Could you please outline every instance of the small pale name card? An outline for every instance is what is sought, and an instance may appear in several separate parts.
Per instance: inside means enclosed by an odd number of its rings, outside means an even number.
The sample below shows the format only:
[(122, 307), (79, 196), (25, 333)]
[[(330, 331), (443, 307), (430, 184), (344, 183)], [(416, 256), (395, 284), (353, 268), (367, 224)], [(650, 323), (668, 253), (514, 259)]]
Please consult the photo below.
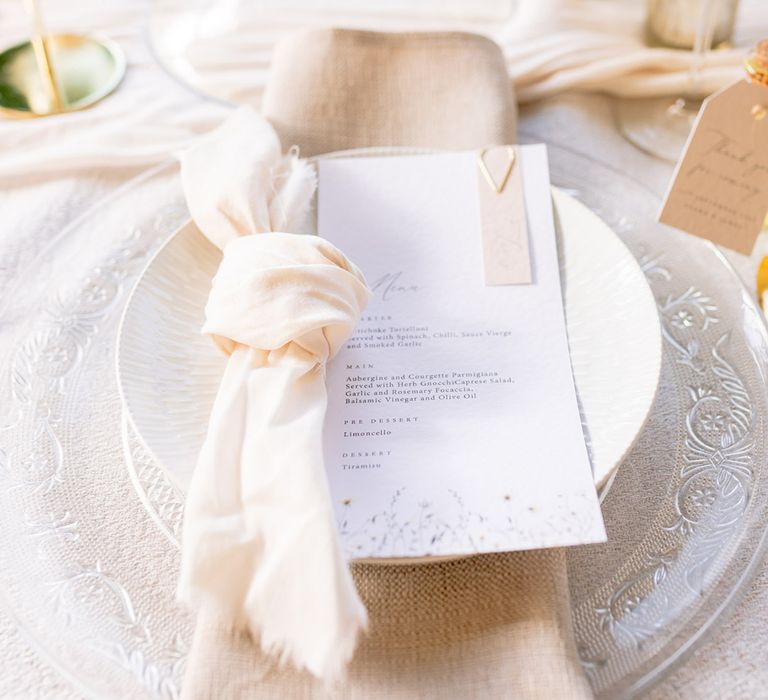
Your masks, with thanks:
[(741, 80), (705, 100), (683, 155), (676, 168), (659, 220), (680, 229), (747, 255), (751, 253), (768, 208), (768, 87)]
[(515, 149), (510, 145), (482, 149), (478, 155), (478, 167), (480, 222), (480, 232), (483, 250), (483, 261), (486, 285), (527, 284), (531, 282), (530, 252), (528, 244), (527, 219), (520, 164)]
[(374, 294), (355, 333), (327, 369), (329, 403), (324, 434), (326, 466), (344, 548), (350, 557), (411, 557), (466, 554), (571, 545), (604, 541), (605, 533), (584, 439), (571, 369), (562, 298), (545, 146), (516, 147), (516, 161), (521, 171), (532, 270), (530, 284), (486, 284), (484, 270), (477, 154), (468, 152), (420, 156), (336, 159), (322, 160), (319, 167), (318, 230), (361, 267)]

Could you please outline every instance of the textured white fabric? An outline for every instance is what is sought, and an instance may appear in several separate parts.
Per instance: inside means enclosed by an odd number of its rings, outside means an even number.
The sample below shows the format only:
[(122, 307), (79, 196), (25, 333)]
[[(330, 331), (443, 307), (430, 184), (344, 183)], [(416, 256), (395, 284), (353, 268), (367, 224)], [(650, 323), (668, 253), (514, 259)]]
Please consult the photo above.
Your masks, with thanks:
[(250, 109), (243, 109), (181, 157), (185, 197), (200, 230), (223, 251), (223, 259), (212, 284), (204, 329), (230, 357), (209, 420), (207, 436), (192, 479), (185, 510), (179, 596), (185, 603), (207, 607), (237, 628), (247, 628), (264, 651), (329, 681), (339, 678), (354, 650), (358, 633), (366, 627), (366, 613), (341, 552), (323, 462), (322, 431), (327, 402), (324, 365), (348, 339), (370, 294), (361, 272), (334, 246), (318, 236), (286, 233), (304, 217), (316, 185), (311, 167), (293, 156), (281, 156), (278, 139), (264, 120)]
[[(520, 102), (528, 102), (565, 92), (599, 92), (632, 97), (694, 95), (705, 96), (743, 75), (744, 48), (720, 49), (709, 52), (694, 81), (690, 71), (696, 60), (691, 51), (646, 46), (644, 37), (645, 3), (607, 2), (603, 0), (521, 0), (515, 18), (493, 36), (504, 50), (511, 78)], [(768, 31), (768, 19), (764, 7), (751, 8), (755, 21)]]
[(241, 108), (227, 119), (219, 128), (200, 138), (194, 147), (181, 154), (182, 180), (190, 212), (195, 222), (212, 243), (221, 249), (240, 236), (275, 231), (297, 232), (302, 228), (316, 185), (315, 172), (304, 162), (293, 156), (282, 157), (279, 138), (268, 122), (249, 108)]

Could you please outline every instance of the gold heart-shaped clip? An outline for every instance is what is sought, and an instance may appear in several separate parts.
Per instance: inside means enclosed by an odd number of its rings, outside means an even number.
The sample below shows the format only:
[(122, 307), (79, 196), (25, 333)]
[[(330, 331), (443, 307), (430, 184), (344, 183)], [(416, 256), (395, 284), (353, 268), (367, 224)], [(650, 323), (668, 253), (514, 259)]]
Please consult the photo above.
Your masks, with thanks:
[(497, 147), (489, 146), (481, 149), (478, 155), (478, 165), (490, 187), (499, 195), (504, 189), (511, 173), (516, 159), (515, 152), (512, 146), (506, 145), (505, 148), (509, 158), (501, 181), (497, 184), (493, 178), (485, 161), (485, 157), (488, 152)]

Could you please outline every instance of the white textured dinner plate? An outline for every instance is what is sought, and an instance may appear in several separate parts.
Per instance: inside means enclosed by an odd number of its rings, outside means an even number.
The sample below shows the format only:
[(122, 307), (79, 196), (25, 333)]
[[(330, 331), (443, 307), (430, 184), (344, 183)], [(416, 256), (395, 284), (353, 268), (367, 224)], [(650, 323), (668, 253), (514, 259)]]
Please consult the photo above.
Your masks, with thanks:
[[(605, 486), (644, 425), (656, 393), (661, 363), (662, 345), (657, 309), (644, 275), (628, 249), (601, 219), (565, 192), (554, 189), (553, 196), (556, 213), (568, 335), (576, 387), (597, 487)], [(133, 291), (122, 318), (117, 347), (118, 380), (128, 419), (143, 446), (159, 463), (182, 495), (187, 489), (205, 433), (207, 421), (226, 359), (200, 331), (210, 284), (220, 260), (220, 253), (190, 222), (182, 226), (151, 259)], [(326, 157), (415, 153), (401, 149), (366, 149)]]

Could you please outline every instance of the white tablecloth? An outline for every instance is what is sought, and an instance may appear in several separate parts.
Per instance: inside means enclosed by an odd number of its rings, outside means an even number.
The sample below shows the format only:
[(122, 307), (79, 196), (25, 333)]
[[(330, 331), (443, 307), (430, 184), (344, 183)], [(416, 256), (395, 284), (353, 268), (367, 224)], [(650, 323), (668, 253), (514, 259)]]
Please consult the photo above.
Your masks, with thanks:
[[(18, 276), (27, 273), (34, 258), (49, 240), (85, 209), (140, 172), (147, 157), (160, 154), (148, 154), (143, 144), (165, 142), (165, 153), (180, 147), (192, 136), (218, 123), (229, 111), (224, 105), (203, 99), (171, 78), (154, 60), (145, 38), (150, 4), (147, 0), (91, 0), (50, 7), (53, 27), (64, 17), (66, 28), (100, 31), (119, 41), (128, 54), (129, 68), (125, 81), (116, 94), (101, 105), (86, 112), (45, 120), (0, 123), (0, 288), (7, 291)], [(768, 697), (768, 669), (764, 651), (768, 642), (768, 567), (764, 567), (735, 612), (695, 654), (650, 694), (655, 698)], [(524, 107), (521, 116), (522, 140), (541, 140), (578, 146), (595, 159), (622, 164), (632, 176), (661, 193), (667, 185), (671, 167), (644, 155), (625, 142), (616, 130), (610, 97), (563, 96)], [(0, 698), (69, 698), (80, 697), (46, 659), (37, 655), (8, 612), (0, 612)], [(0, 27), (3, 42), (23, 37), (26, 31), (18, 0), (0, 0)], [(82, 147), (74, 173), (61, 173), (68, 152), (74, 137)], [(751, 259), (731, 256), (749, 285), (753, 285), (756, 255)], [(12, 307), (0, 321), (0, 341), (15, 321)], [(103, 160), (105, 148), (114, 155), (114, 167), (94, 167)], [(115, 150), (114, 132), (123, 133), (119, 150)], [(19, 171), (20, 158), (31, 165)]]

